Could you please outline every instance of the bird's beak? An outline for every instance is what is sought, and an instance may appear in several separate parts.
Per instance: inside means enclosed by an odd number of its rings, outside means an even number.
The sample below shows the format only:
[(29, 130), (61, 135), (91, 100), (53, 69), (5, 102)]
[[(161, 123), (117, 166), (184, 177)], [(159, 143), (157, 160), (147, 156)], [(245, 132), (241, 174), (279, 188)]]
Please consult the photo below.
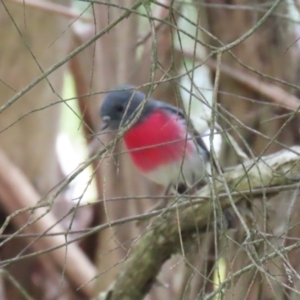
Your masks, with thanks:
[(108, 116), (103, 116), (102, 118), (102, 122), (101, 131), (102, 131), (108, 128), (110, 124), (111, 120), (112, 119)]

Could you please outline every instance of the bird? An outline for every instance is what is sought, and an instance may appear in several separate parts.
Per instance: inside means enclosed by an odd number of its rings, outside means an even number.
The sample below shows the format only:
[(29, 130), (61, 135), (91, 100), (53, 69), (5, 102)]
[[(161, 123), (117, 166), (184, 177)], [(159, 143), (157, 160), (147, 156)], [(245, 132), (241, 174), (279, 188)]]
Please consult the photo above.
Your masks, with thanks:
[(186, 192), (194, 186), (201, 182), (206, 182), (207, 169), (207, 165), (210, 160), (210, 153), (200, 135), (194, 128), (191, 120), (186, 118), (182, 110), (172, 105), (151, 98), (147, 99), (146, 95), (130, 85), (123, 85), (117, 87), (106, 95), (100, 109), (100, 116), (102, 120), (102, 131), (108, 130), (117, 131), (123, 128), (129, 127), (122, 137), (133, 163), (139, 172), (151, 181), (166, 187), (166, 194), (172, 187), (177, 193), (182, 194)]

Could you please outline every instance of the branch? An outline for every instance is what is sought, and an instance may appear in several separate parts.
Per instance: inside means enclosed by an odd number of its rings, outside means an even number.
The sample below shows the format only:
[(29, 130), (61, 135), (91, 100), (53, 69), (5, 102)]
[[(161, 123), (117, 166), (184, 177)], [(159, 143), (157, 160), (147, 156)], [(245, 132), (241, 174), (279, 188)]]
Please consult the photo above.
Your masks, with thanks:
[[(9, 216), (0, 229), (1, 234), (11, 219), (17, 228), (23, 229), (24, 233), (35, 233), (44, 238), (37, 239), (31, 245), (32, 249), (39, 251), (63, 245), (67, 242), (63, 236), (43, 237), (45, 232), (52, 233), (64, 231), (60, 224), (58, 224), (56, 219), (46, 206), (47, 202), (40, 202), (41, 198), (30, 183), (21, 170), (10, 161), (4, 152), (0, 151), (0, 196), (1, 204)], [(49, 252), (48, 261), (57, 266), (59, 270), (65, 270), (65, 275), (72, 284), (77, 288), (96, 276), (96, 270), (78, 245), (74, 244), (67, 247), (61, 247), (54, 251)], [(82, 287), (81, 291), (86, 295), (91, 296), (93, 292), (93, 283)], [(0, 243), (2, 244), (9, 240), (7, 239)], [(29, 238), (28, 243), (33, 242)]]
[(120, 15), (120, 17), (113, 21), (108, 24), (105, 28), (95, 35), (90, 39), (74, 50), (68, 55), (48, 69), (43, 72), (43, 74), (36, 78), (29, 84), (17, 93), (11, 98), (2, 105), (0, 107), (0, 114), (6, 109), (12, 105), (17, 101), (40, 82), (47, 77), (56, 70), (85, 49), (92, 44), (98, 39), (105, 35), (111, 29), (119, 23), (124, 19), (129, 17), (141, 4), (139, 1), (137, 3)]
[[(264, 82), (258, 76), (251, 75), (225, 64), (221, 64), (220, 67), (221, 72), (229, 76), (239, 82), (243, 84), (247, 87), (265, 96), (271, 101), (280, 105), (285, 108), (290, 110), (295, 111), (299, 109), (300, 101), (296, 96), (292, 94), (287, 92), (282, 88), (278, 86)], [(214, 59), (210, 58), (205, 60), (205, 65), (214, 70), (218, 69), (217, 63)], [(196, 56), (192, 53), (184, 51), (184, 56), (191, 59), (195, 59), (203, 63), (204, 59), (199, 56)]]
[[(190, 201), (185, 207), (170, 209), (155, 219), (146, 233), (136, 242), (115, 283), (111, 290), (104, 295), (100, 295), (99, 299), (112, 300), (120, 299), (127, 300), (140, 300), (148, 293), (157, 275), (165, 261), (169, 259), (173, 254), (180, 253), (180, 235), (185, 240), (192, 239), (193, 235), (198, 232), (205, 231), (214, 207), (213, 202), (217, 199), (211, 199), (211, 191), (209, 185), (198, 191), (199, 198), (207, 197), (193, 206)], [(273, 196), (274, 192), (270, 194), (267, 188), (271, 186), (281, 186), (294, 183), (300, 179), (300, 164), (299, 160), (300, 152), (300, 147), (295, 146), (288, 150), (281, 151), (275, 154), (258, 159), (258, 161), (249, 160), (244, 165), (240, 165), (230, 170), (224, 174), (222, 178), (218, 177), (215, 183), (215, 194), (218, 195), (226, 191), (225, 181), (230, 190), (233, 202), (236, 203), (245, 198), (245, 193), (249, 194)], [(230, 207), (229, 196), (219, 199), (222, 210)], [(260, 194), (251, 192), (255, 189), (260, 189)], [(178, 224), (180, 224), (180, 232), (178, 232)]]

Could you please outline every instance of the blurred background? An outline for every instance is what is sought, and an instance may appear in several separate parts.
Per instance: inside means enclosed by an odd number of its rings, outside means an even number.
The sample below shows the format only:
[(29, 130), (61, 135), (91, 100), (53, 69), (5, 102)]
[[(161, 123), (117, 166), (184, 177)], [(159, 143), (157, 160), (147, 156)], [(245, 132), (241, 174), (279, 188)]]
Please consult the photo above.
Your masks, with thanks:
[[(119, 0), (102, 1), (40, 0), (1, 0), (0, 5), (0, 224), (0, 299), (36, 299), (43, 300), (96, 299), (111, 286), (130, 253), (132, 247), (147, 230), (146, 226), (122, 220), (148, 211), (157, 201), (163, 192), (162, 188), (141, 177), (134, 168), (122, 144), (118, 142), (113, 152), (107, 151), (96, 159), (89, 160), (115, 137), (111, 134), (100, 135), (99, 109), (106, 93), (117, 85), (128, 83), (136, 86), (143, 91), (153, 88), (152, 97), (185, 109), (208, 144), (216, 153), (220, 163), (225, 169), (242, 163), (245, 159), (263, 156), (299, 144), (299, 107), (300, 52), (298, 39), (300, 35), (300, 1), (251, 0), (169, 0), (147, 1)], [(241, 244), (245, 238), (245, 231), (237, 223), (237, 229), (216, 239), (213, 233), (201, 234), (199, 245), (190, 248), (188, 263), (180, 255), (174, 256), (164, 264), (146, 299), (203, 299), (211, 294), (226, 277), (248, 265), (251, 261)], [(270, 201), (260, 198), (251, 197), (252, 211), (246, 202), (238, 205), (238, 209), (246, 219), (251, 213), (251, 228), (261, 242), (256, 244), (256, 251), (262, 255), (297, 243), (300, 236), (298, 198), (294, 191), (280, 193)], [(258, 267), (242, 274), (210, 299), (299, 299), (299, 249), (295, 249), (268, 261), (263, 272)], [(216, 59), (217, 49), (231, 43), (236, 43), (222, 54), (220, 63)], [(214, 92), (216, 75), (220, 71), (219, 85)], [(210, 134), (215, 126), (216, 133), (209, 144)], [(270, 15), (264, 20), (264, 15), (271, 11)], [(120, 226), (113, 223), (120, 220)]]

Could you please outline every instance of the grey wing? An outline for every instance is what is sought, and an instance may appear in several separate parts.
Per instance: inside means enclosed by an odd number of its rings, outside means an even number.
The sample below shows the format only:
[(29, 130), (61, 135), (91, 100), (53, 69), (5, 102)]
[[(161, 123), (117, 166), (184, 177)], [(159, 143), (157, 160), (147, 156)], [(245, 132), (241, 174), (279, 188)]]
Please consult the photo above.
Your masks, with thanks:
[(183, 118), (182, 119), (188, 127), (190, 132), (193, 136), (195, 139), (195, 140), (200, 148), (203, 149), (204, 153), (208, 155), (208, 160), (209, 158), (209, 152), (199, 132), (195, 129), (193, 124), (191, 120), (189, 120), (189, 124), (187, 124), (186, 117), (181, 109), (178, 108), (173, 106), (166, 103), (158, 102), (160, 101), (155, 101), (157, 106), (161, 107), (163, 109), (175, 114), (181, 118)]
[[(196, 130), (191, 120), (189, 120), (189, 124), (186, 125), (188, 126), (190, 133), (194, 136), (195, 140), (199, 147), (202, 151), (201, 155), (206, 157), (203, 158), (208, 162), (210, 161), (210, 153), (206, 146), (206, 145), (203, 140), (200, 133)], [(158, 106), (168, 111), (177, 115), (181, 118), (182, 118), (185, 123), (187, 123), (185, 115), (182, 110), (169, 104), (162, 102), (154, 100), (157, 106)], [(213, 158), (213, 166), (218, 173), (218, 169), (215, 161)]]
[(182, 110), (174, 106), (167, 103), (154, 100), (154, 102), (156, 106), (161, 108), (172, 113), (177, 115), (184, 120), (186, 120), (185, 116)]
[[(207, 160), (207, 162), (210, 162), (210, 158), (211, 158), (210, 152), (206, 146), (206, 145), (203, 140), (200, 134), (194, 127), (191, 120), (190, 124), (191, 130), (192, 128), (192, 133), (194, 136), (196, 141), (199, 146), (204, 152), (206, 156)], [(220, 174), (218, 170), (218, 168), (215, 160), (213, 156), (212, 158), (212, 161), (214, 169), (216, 170), (218, 174)]]

